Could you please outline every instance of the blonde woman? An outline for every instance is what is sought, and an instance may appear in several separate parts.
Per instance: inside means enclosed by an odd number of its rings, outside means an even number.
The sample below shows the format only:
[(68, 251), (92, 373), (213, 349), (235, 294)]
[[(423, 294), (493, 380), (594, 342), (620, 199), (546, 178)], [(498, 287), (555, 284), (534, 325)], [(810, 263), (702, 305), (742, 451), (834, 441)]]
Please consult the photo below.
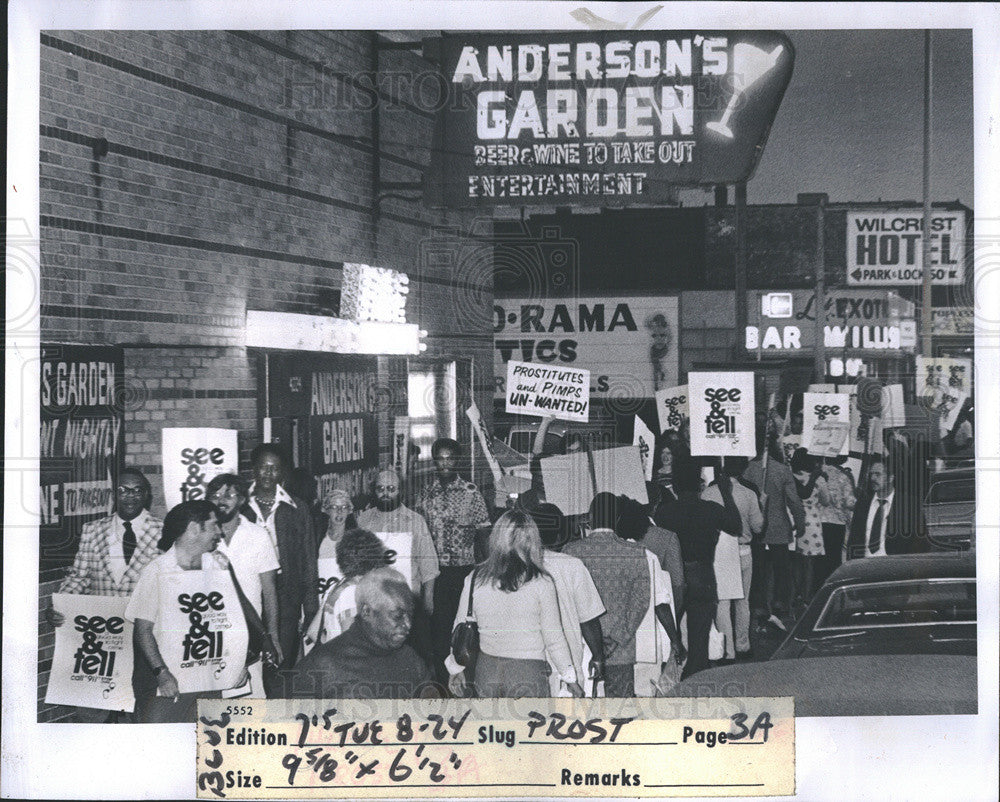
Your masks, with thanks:
[[(560, 678), (572, 695), (583, 696), (567, 641), (562, 629), (555, 586), (551, 577), (543, 568), (542, 548), (538, 529), (532, 518), (521, 510), (511, 510), (498, 519), (490, 535), (488, 556), (465, 581), (455, 621), (456, 626), (467, 618), (470, 589), (473, 593), (473, 611), (480, 633), (480, 652), (475, 668), (475, 689), (479, 697), (549, 697), (547, 653), (556, 668)], [(447, 661), (450, 674), (449, 687), (455, 695), (465, 696), (467, 682), (461, 666), (450, 655)]]

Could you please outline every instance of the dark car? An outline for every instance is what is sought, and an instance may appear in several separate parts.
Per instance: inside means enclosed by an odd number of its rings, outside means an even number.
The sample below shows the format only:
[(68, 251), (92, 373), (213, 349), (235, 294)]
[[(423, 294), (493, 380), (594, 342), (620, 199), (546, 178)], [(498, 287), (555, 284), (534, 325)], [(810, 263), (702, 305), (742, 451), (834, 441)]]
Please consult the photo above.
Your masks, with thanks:
[(835, 655), (922, 654), (976, 655), (976, 584), (974, 552), (886, 556), (854, 560), (838, 568), (826, 582), (771, 659), (780, 659)]
[(797, 716), (957, 714), (977, 712), (976, 619), (976, 584), (974, 551), (876, 557), (854, 560), (838, 568), (825, 583), (804, 614), (769, 660), (755, 663), (740, 663), (698, 672), (672, 688), (671, 697), (753, 697), (794, 696)]
[(740, 663), (702, 671), (675, 685), (669, 696), (707, 698), (794, 697), (795, 716), (851, 716), (975, 714), (977, 710), (977, 665), (975, 656), (952, 654), (882, 654), (878, 655), (844, 655), (773, 660), (757, 663)]
[(975, 547), (975, 472), (971, 467), (941, 471), (933, 475), (924, 501), (923, 512), (928, 536), (936, 550), (967, 550)]

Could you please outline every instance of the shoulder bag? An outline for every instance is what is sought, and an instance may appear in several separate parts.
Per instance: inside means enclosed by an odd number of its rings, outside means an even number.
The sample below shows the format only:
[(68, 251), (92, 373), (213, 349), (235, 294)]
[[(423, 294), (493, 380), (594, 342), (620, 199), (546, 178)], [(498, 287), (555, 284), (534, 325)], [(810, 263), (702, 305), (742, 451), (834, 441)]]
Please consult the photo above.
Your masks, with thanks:
[(467, 615), (466, 620), (456, 625), (452, 633), (451, 644), (452, 653), (457, 663), (465, 667), (471, 667), (475, 665), (479, 652), (479, 637), (478, 624), (474, 617), (473, 608), (474, 589), (478, 567), (471, 574)]
[(276, 656), (277, 652), (271, 636), (267, 631), (260, 616), (253, 605), (245, 595), (236, 577), (231, 560), (228, 569), (243, 611), (248, 631), (248, 643), (246, 659), (246, 665), (250, 666), (263, 658), (266, 665), (272, 668), (277, 666)]

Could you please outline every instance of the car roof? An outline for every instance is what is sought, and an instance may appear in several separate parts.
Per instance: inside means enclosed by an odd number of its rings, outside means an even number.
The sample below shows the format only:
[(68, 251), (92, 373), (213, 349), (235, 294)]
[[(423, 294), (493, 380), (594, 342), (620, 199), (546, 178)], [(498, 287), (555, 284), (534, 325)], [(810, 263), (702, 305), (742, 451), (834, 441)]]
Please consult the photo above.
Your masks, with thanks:
[[(737, 664), (700, 671), (671, 689), (670, 696), (709, 698), (720, 704), (725, 701), (716, 697), (733, 697), (734, 707), (740, 698), (790, 696), (795, 697), (795, 716), (959, 714), (977, 712), (977, 657), (970, 655), (891, 655), (844, 655), (787, 659)], [(685, 716), (683, 703), (675, 700), (678, 717)]]
[(935, 473), (930, 477), (931, 482), (945, 480), (968, 479), (973, 479), (975, 475), (975, 469), (972, 467), (965, 467), (961, 468), (955, 468), (943, 470)]
[(838, 568), (827, 580), (826, 585), (840, 585), (867, 582), (890, 581), (907, 579), (948, 578), (972, 578), (976, 577), (975, 556), (974, 550), (956, 553), (943, 552), (939, 553), (894, 555), (851, 560)]

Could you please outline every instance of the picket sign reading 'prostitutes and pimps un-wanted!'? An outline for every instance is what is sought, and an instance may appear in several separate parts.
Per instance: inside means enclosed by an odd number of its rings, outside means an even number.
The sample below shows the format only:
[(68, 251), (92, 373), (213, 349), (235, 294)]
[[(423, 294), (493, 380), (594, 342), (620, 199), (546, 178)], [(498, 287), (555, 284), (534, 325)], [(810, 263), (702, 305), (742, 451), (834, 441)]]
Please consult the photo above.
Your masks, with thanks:
[(133, 624), (123, 616), (129, 598), (71, 594), (53, 594), (52, 604), (65, 618), (64, 624), (55, 630), (55, 646), (45, 699), (45, 704), (59, 704), (107, 710), (133, 711), (135, 703), (132, 686), (133, 658)]
[(589, 401), (590, 371), (584, 369), (548, 367), (526, 362), (510, 361), (507, 367), (506, 408), (507, 413), (550, 416), (558, 419), (587, 422), (589, 417)]
[(754, 374), (750, 372), (690, 372), (688, 378), (691, 439), (691, 456), (755, 456), (755, 421)]

